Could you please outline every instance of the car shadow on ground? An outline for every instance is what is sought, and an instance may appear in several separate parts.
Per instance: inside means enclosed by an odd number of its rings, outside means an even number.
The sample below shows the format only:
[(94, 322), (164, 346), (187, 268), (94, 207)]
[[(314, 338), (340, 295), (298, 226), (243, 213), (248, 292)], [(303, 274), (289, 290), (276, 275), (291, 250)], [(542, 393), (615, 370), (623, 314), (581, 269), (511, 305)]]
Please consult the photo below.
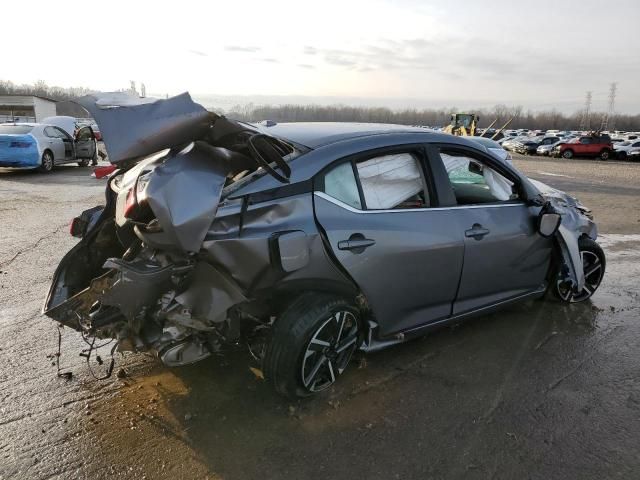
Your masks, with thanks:
[[(512, 307), (368, 356), (358, 355), (348, 371), (334, 388), (308, 400), (292, 400), (279, 397), (250, 367), (249, 355), (241, 353), (211, 358), (196, 365), (175, 369), (154, 366), (148, 373), (135, 372), (120, 393), (118, 409), (129, 413), (123, 418), (125, 431), (132, 428), (159, 436), (157, 471), (146, 471), (149, 476), (183, 472), (187, 461), (191, 478), (202, 478), (206, 475), (228, 479), (265, 478), (343, 478), (356, 470), (364, 478), (414, 477), (418, 474), (444, 476), (465, 466), (459, 463), (473, 460), (460, 458), (459, 444), (473, 444), (479, 423), (502, 431), (495, 414), (505, 403), (518, 405), (517, 409), (528, 410), (544, 400), (545, 393), (557, 379), (558, 367), (570, 354), (581, 351), (590, 340), (602, 311), (588, 304), (562, 306), (548, 302), (535, 301)], [(136, 431), (119, 438), (119, 448), (135, 448)], [(118, 426), (108, 423), (99, 438), (112, 436)], [(499, 447), (504, 439), (500, 436), (495, 445), (477, 445), (479, 449)], [(130, 412), (135, 425), (126, 423)], [(509, 428), (518, 433), (518, 422)]]
[(25, 184), (45, 184), (49, 183), (58, 185), (62, 184), (95, 186), (100, 184), (104, 185), (104, 180), (98, 180), (91, 176), (94, 167), (80, 167), (73, 164), (56, 166), (51, 172), (42, 172), (38, 170), (14, 170), (0, 169), (0, 182), (7, 180), (13, 182)]

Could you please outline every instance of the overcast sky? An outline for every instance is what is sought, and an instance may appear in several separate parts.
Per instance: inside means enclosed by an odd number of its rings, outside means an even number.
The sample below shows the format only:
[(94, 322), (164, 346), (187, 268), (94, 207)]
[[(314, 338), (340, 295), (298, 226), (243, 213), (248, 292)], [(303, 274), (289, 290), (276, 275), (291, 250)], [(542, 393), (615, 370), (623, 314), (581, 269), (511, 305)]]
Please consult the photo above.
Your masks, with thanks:
[(18, 83), (45, 80), (49, 85), (86, 87), (109, 91), (127, 87), (130, 79), (145, 82), (148, 92), (174, 94), (189, 90), (192, 94), (290, 96), (323, 102), (330, 100), (396, 106), (484, 106), (498, 103), (519, 104), (536, 110), (555, 107), (568, 113), (581, 108), (586, 90), (593, 90), (593, 109), (605, 110), (610, 82), (618, 81), (617, 111), (627, 113), (640, 113), (640, 0), (583, 1), (442, 1), (326, 0), (311, 3), (303, 0), (175, 1), (44, 2), (2, 1), (2, 18), (26, 20), (5, 25), (0, 78)]

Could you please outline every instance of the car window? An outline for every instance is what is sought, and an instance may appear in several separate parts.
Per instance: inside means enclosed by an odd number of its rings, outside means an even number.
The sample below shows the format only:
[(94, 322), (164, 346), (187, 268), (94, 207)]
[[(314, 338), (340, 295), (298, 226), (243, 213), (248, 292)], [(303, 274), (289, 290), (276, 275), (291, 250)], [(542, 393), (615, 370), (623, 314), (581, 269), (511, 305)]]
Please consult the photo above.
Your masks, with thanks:
[(514, 188), (514, 183), (492, 168), (477, 159), (464, 153), (444, 150), (439, 153), (446, 170), (458, 204), (466, 205), (501, 202), (505, 202), (520, 199)]
[(92, 138), (91, 131), (88, 127), (84, 127), (77, 131), (76, 140), (81, 141), (91, 140)]
[[(400, 153), (380, 156), (352, 163), (348, 162), (342, 163), (330, 170), (324, 177), (324, 193), (357, 209), (376, 210), (423, 208), (431, 206), (431, 201), (422, 169), (418, 158), (410, 153)], [(358, 188), (358, 181), (362, 192), (362, 198)]]
[(324, 176), (324, 193), (351, 206), (358, 209), (362, 209), (362, 206), (358, 189), (357, 183), (351, 162), (345, 162), (335, 167)]
[(425, 188), (425, 183), (418, 159), (409, 152), (382, 156), (359, 162), (356, 166), (364, 197), (365, 205), (368, 210), (416, 208), (424, 208), (430, 205), (429, 196)]
[(57, 127), (54, 127), (55, 133), (57, 137), (62, 139), (66, 139), (70, 138), (68, 134), (61, 129)]
[(45, 136), (52, 138), (58, 138), (58, 136), (54, 128), (52, 127), (45, 127), (44, 132)]
[(589, 137), (581, 137), (579, 141), (582, 144), (591, 144), (591, 138)]

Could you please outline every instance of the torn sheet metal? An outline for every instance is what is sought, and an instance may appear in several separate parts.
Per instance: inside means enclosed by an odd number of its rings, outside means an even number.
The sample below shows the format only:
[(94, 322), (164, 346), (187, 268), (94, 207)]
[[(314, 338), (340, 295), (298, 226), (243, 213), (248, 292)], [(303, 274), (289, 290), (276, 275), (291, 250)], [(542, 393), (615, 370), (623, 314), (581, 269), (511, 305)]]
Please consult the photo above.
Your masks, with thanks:
[(231, 277), (206, 262), (199, 262), (195, 265), (189, 288), (175, 298), (176, 301), (189, 311), (190, 315), (199, 319), (217, 323), (225, 320), (229, 308), (239, 303), (247, 301), (247, 299), (242, 291)]
[(174, 154), (170, 153), (165, 162), (155, 168), (151, 174), (146, 193), (149, 204), (169, 242), (185, 252), (195, 252), (199, 250), (216, 213), (221, 194), (229, 168), (223, 149), (213, 147), (203, 142), (195, 142), (182, 151)]
[(550, 202), (556, 211), (561, 214), (561, 224), (556, 235), (560, 248), (563, 261), (568, 270), (567, 274), (577, 292), (583, 291), (585, 280), (583, 266), (578, 243), (581, 236), (585, 235), (595, 241), (597, 237), (597, 227), (590, 217), (590, 211), (574, 198), (541, 182), (531, 179), (531, 183), (538, 189), (545, 200)]
[(77, 100), (93, 117), (99, 126), (111, 164), (124, 165), (140, 157), (147, 156), (164, 149), (187, 144), (192, 141), (203, 137), (207, 132), (213, 120), (219, 117), (193, 101), (188, 92), (165, 100), (136, 97), (123, 92), (88, 95)]

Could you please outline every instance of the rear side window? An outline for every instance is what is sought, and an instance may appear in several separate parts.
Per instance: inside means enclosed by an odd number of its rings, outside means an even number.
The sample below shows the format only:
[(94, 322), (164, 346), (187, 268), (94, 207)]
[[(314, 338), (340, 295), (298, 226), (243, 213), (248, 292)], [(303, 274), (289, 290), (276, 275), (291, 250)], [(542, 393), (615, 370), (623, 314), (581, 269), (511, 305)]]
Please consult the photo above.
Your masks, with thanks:
[(416, 156), (410, 153), (395, 154), (378, 156), (357, 162), (346, 162), (338, 165), (325, 174), (324, 181), (324, 193), (355, 208), (365, 210), (380, 210), (425, 208), (430, 206), (430, 197), (421, 164)]
[(33, 128), (32, 126), (22, 125), (0, 125), (0, 134), (27, 134), (31, 132)]
[(418, 160), (411, 153), (400, 153), (402, 154), (387, 155), (374, 158), (356, 164), (358, 174), (362, 187), (366, 208), (370, 210), (407, 208), (423, 208), (429, 206), (429, 197), (425, 188), (425, 183)]
[(324, 192), (328, 195), (336, 199), (341, 201), (350, 206), (358, 209), (362, 209), (359, 191), (352, 164), (349, 162), (338, 165), (326, 174), (324, 181)]

